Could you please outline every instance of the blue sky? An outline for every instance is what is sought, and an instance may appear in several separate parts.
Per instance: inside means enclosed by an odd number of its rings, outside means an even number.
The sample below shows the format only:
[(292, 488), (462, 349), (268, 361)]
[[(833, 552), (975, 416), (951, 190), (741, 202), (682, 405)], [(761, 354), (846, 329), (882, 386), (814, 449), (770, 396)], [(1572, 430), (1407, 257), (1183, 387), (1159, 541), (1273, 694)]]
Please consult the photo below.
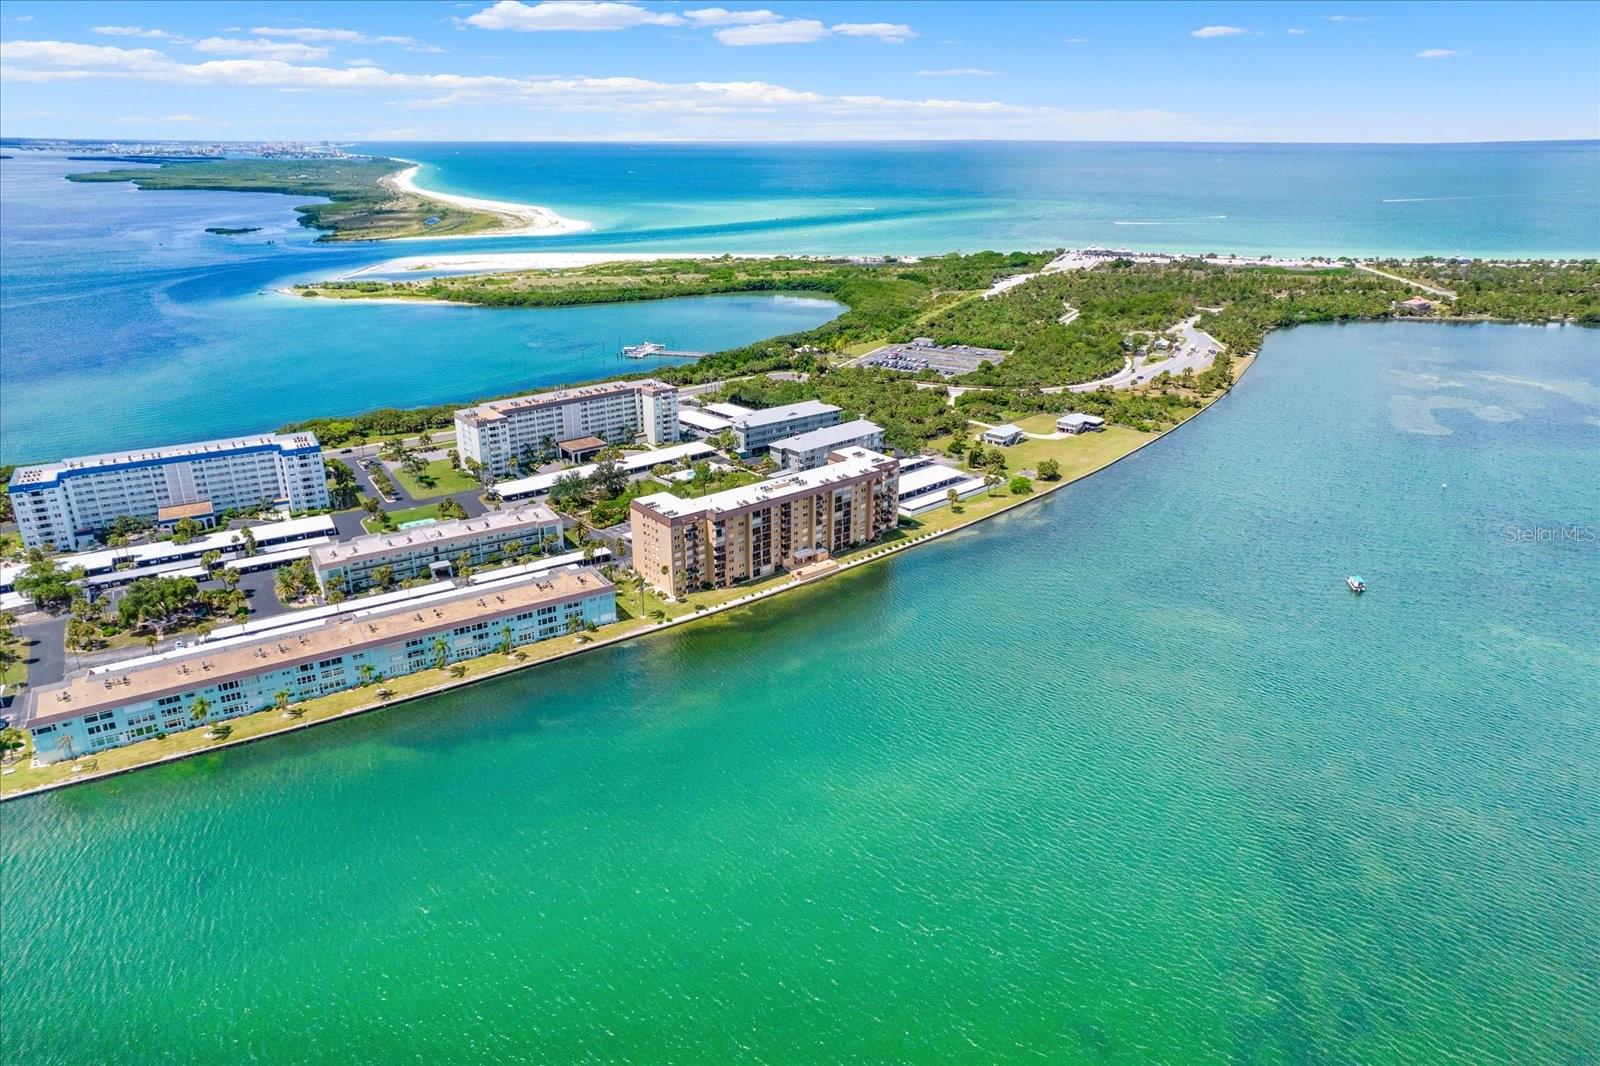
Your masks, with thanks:
[(1286, 141), (1469, 141), (1600, 137), (1600, 3), (1179, 3), (1137, 4), (798, 2), (689, 4), (492, 0), (390, 3), (37, 3), (9, 0), (0, 11), (0, 129), (5, 135), (115, 138), (417, 140), (989, 138)]

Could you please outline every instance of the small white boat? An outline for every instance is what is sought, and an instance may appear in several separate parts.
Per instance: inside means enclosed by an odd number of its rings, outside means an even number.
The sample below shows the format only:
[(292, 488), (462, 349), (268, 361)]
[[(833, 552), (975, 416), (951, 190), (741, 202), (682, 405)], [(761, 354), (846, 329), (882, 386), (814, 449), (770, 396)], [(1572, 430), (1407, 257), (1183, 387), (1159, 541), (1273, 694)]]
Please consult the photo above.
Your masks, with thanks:
[(1366, 585), (1364, 581), (1361, 577), (1354, 575), (1346, 577), (1346, 583), (1349, 589), (1355, 593), (1362, 593), (1366, 591)]
[(622, 347), (621, 352), (624, 357), (635, 359), (642, 359), (657, 354), (666, 350), (666, 346), (660, 343), (648, 341), (640, 344)]

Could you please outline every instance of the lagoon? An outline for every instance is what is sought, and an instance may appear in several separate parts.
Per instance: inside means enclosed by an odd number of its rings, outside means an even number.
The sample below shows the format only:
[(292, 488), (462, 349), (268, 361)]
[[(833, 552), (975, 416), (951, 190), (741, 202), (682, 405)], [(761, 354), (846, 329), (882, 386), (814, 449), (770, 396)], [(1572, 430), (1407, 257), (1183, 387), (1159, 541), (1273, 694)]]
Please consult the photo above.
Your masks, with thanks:
[[(573, 1059), (1308, 1061), (1331, 1053), (1366, 1062), (1584, 1061), (1598, 1046), (1600, 779), (1600, 575), (1592, 523), (1600, 486), (1600, 332), (1572, 329), (1398, 323), (1277, 332), (1234, 392), (1193, 422), (1118, 465), (1016, 513), (748, 611), (301, 735), (6, 805), (0, 848), (8, 939), (8, 1052), (23, 1060), (194, 1059), (500, 1058)], [(1373, 590), (1358, 599), (1343, 589), (1344, 574), (1362, 572)]]
[[(357, 413), (378, 407), (460, 402), (670, 365), (682, 360), (624, 360), (620, 346), (654, 339), (674, 348), (712, 351), (814, 327), (837, 314), (841, 306), (825, 299), (778, 295), (733, 295), (628, 304), (506, 311), (459, 307), (337, 304), (284, 295), (274, 289), (386, 258), (387, 248), (320, 247), (292, 221), (292, 198), (265, 194), (136, 191), (132, 186), (73, 185), (60, 176), (78, 165), (60, 159), (27, 157), (4, 161), (4, 227), (0, 229), (0, 312), (6, 325), (0, 351), (0, 462), (30, 461), (261, 431), (308, 417)], [(219, 221), (262, 228), (242, 238), (205, 233)]]

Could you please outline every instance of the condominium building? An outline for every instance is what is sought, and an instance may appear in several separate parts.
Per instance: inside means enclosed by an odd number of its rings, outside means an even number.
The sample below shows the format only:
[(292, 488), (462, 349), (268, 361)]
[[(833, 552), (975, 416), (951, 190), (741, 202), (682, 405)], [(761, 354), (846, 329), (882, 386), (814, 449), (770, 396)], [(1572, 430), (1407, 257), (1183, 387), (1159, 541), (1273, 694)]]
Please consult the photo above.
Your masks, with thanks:
[(737, 414), (730, 418), (736, 449), (742, 455), (754, 455), (766, 449), (775, 441), (840, 423), (841, 409), (836, 406), (812, 400)]
[(616, 620), (615, 587), (593, 570), (575, 569), (528, 578), (513, 578), (308, 623), (288, 619), (275, 631), (253, 633), (96, 668), (84, 675), (34, 690), (24, 726), (32, 732), (38, 761), (50, 763), (270, 708), (282, 697), (294, 702), (568, 633), (591, 623), (599, 626)]
[(898, 463), (892, 458), (857, 447), (830, 454), (827, 465), (688, 500), (664, 491), (634, 499), (631, 512), (635, 569), (660, 592), (675, 599), (694, 589), (722, 587), (824, 559), (855, 545), (868, 542), (895, 528), (898, 522)]
[(133, 452), (86, 456), (44, 465), (17, 468), (8, 489), (25, 546), (68, 550), (91, 546), (119, 517), (126, 516), (167, 527), (187, 517), (209, 527), (221, 512), (263, 505), (283, 507), (294, 513), (330, 507), (320, 443), (310, 432), (208, 441)]
[(651, 379), (610, 382), (495, 401), (455, 412), (457, 448), (464, 467), (470, 459), (482, 464), (488, 476), (499, 480), (511, 471), (513, 460), (557, 454), (561, 443), (594, 436), (618, 443), (630, 443), (640, 434), (652, 445), (678, 440), (678, 396), (676, 386)]
[(859, 419), (773, 441), (768, 452), (780, 467), (797, 472), (814, 468), (825, 464), (830, 453), (846, 448), (856, 447), (882, 452), (884, 444), (884, 430), (870, 421)]
[(492, 511), (478, 517), (365, 536), (312, 547), (310, 557), (317, 580), (325, 592), (335, 587), (355, 595), (376, 585), (375, 572), (388, 567), (390, 582), (453, 576), (458, 560), (465, 554), (469, 566), (476, 567), (509, 554), (533, 552), (548, 538), (562, 539), (562, 520), (548, 506), (533, 504), (510, 510)]

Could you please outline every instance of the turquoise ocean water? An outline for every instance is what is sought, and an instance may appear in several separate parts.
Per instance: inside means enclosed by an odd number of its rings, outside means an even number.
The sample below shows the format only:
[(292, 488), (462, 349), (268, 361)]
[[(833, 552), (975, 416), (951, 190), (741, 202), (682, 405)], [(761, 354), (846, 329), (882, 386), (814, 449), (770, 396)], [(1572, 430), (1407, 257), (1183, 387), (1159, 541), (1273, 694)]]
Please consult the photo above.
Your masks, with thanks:
[[(1591, 1062), (1600, 1059), (1600, 548), (1600, 333), (1571, 328), (1396, 324), (1303, 328), (1270, 336), (1255, 367), (1219, 406), (1134, 457), (1020, 512), (748, 612), (298, 736), (0, 807), (5, 1061), (544, 1061)], [(148, 433), (221, 397), (239, 430), (302, 413), (359, 409), (397, 386), (473, 395), (483, 372), (537, 378), (541, 365), (502, 355), (540, 314), (463, 312), (434, 374), (376, 373), (369, 331), (402, 363), (421, 337), (410, 308), (306, 309), (260, 290), (420, 248), (313, 248), (286, 224), (282, 199), (20, 183), (10, 160), (0, 172), (4, 317), (0, 345), (0, 446), (7, 457)], [(1600, 251), (1583, 212), (1554, 223), (1506, 198), (1473, 229), (1439, 225), (1437, 243), (1507, 242), (1506, 251)], [(667, 246), (628, 228), (649, 213), (602, 194), (522, 197), (513, 183), (464, 179), (441, 150), (436, 175), (458, 191), (543, 202), (610, 227), (562, 246)], [(845, 242), (822, 218), (790, 229), (723, 219), (725, 247)], [(1514, 187), (1594, 180), (1560, 148), (1508, 162)], [(756, 315), (825, 316), (828, 309), (762, 306), (690, 313), (692, 328), (768, 329)], [(218, 383), (170, 404), (139, 380), (182, 359)], [(227, 380), (288, 347), (274, 384), (227, 390)], [(612, 339), (552, 374), (606, 369)], [(203, 226), (266, 223), (262, 235), (201, 240)], [(565, 337), (599, 345), (581, 320), (535, 351), (557, 359)], [(1053, 216), (1024, 245), (1070, 243)], [(950, 214), (933, 209), (920, 239), (945, 240)], [(1353, 570), (1373, 587), (1358, 599), (1341, 582)], [(1440, 188), (1448, 160), (1410, 188)], [(541, 243), (461, 242), (462, 251)], [(818, 149), (820, 176), (845, 164)], [(1479, 162), (1485, 189), (1505, 172)]]
[[(19, 153), (0, 168), (0, 377), (9, 395), (0, 412), (0, 461), (21, 461), (170, 441), (177, 426), (192, 438), (262, 430), (293, 419), (397, 405), (449, 402), (614, 373), (616, 347), (648, 338), (703, 351), (814, 325), (833, 312), (828, 304), (762, 299), (504, 314), (479, 310), (312, 309), (270, 294), (292, 281), (338, 274), (405, 254), (524, 250), (603, 250), (857, 254), (1104, 245), (1150, 250), (1292, 254), (1600, 255), (1600, 142), (1522, 145), (1416, 146), (1106, 145), (1102, 144), (700, 145), (378, 144), (362, 148), (422, 162), (422, 183), (446, 191), (542, 204), (596, 224), (594, 231), (550, 239), (500, 238), (327, 247), (293, 224), (289, 198), (265, 194), (141, 192), (132, 187), (65, 183), (63, 174), (100, 165)], [(206, 226), (261, 226), (256, 234), (225, 238), (203, 233)]]
[[(1600, 334), (1569, 329), (1395, 325), (1303, 328), (1270, 337), (1256, 367), (1220, 406), (1130, 459), (1021, 512), (756, 610), (345, 724), (3, 807), (8, 1060), (15, 1061), (883, 1061), (1583, 1063), (1600, 1055), (1600, 715), (1600, 615), (1594, 502), (1600, 498)], [(1342, 587), (1351, 570), (1373, 587), (1358, 599)]]

